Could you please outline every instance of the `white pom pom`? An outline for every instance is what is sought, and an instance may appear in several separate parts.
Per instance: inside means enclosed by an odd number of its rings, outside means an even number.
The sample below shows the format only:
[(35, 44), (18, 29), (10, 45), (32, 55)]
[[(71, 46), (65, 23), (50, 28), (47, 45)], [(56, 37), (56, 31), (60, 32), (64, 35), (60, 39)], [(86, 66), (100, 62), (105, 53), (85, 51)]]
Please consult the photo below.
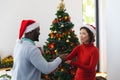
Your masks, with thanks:
[(17, 39), (16, 42), (18, 43), (22, 43), (22, 39)]

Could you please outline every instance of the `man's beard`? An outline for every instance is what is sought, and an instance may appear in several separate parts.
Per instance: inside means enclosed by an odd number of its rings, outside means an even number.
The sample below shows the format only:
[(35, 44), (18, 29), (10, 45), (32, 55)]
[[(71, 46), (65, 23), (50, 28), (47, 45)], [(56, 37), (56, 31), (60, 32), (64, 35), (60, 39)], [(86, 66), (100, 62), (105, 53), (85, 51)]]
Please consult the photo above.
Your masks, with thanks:
[(34, 41), (39, 41), (39, 34), (35, 33), (34, 36)]
[(35, 41), (39, 41), (39, 35), (35, 35), (34, 37)]

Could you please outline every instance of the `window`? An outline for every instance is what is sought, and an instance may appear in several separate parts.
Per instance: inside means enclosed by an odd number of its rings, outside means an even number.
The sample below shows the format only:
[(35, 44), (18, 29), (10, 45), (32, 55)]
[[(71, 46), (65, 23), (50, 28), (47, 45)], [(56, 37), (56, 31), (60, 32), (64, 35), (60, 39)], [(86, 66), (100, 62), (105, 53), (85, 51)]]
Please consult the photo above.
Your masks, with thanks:
[[(98, 5), (98, 0), (82, 0), (82, 12), (83, 18), (82, 16), (83, 24), (91, 24), (96, 27), (96, 42), (95, 43), (98, 48), (99, 48), (99, 18), (98, 14), (99, 16), (98, 11), (99, 11), (98, 8), (99, 10)], [(97, 68), (97, 72), (99, 72), (99, 64), (98, 62)]]

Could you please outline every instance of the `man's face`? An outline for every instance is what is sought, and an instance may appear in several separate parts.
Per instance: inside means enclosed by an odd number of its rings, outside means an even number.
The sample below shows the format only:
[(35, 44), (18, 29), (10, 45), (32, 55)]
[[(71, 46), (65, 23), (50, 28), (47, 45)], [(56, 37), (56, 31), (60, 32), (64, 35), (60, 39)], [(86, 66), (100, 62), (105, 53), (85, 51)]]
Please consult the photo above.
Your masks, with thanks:
[(39, 39), (40, 31), (39, 33), (40, 29), (39, 27), (37, 28), (36, 28), (34, 32), (34, 36), (32, 37), (34, 37), (34, 41), (39, 41)]

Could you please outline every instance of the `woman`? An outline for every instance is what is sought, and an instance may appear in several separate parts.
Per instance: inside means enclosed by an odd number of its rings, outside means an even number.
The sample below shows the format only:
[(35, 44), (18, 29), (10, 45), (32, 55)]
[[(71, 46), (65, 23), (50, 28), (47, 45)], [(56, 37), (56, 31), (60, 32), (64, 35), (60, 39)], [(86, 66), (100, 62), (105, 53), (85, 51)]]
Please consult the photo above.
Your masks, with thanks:
[[(82, 44), (74, 48), (72, 52), (66, 57), (66, 62), (64, 63), (70, 64), (76, 67), (77, 67), (76, 75), (75, 76), (74, 80), (97, 80), (95, 79), (96, 71), (96, 66), (98, 62), (99, 58), (99, 52), (97, 48), (93, 45), (94, 40), (95, 41), (94, 37), (95, 39), (96, 32), (95, 27), (94, 27), (91, 25), (84, 25), (86, 26), (82, 26), (80, 29), (80, 37)], [(76, 56), (76, 61), (74, 61), (71, 59), (75, 58)]]

